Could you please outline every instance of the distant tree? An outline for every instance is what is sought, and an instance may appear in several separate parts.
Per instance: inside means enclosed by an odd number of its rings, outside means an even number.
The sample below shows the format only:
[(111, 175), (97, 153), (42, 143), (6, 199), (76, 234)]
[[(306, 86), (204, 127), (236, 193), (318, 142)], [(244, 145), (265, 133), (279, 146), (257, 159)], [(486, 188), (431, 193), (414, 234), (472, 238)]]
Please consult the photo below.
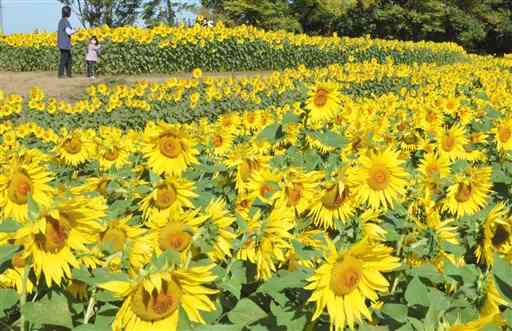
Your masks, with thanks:
[(259, 27), (270, 30), (275, 30), (284, 29), (292, 31), (301, 31), (301, 25), (291, 10), (289, 0), (202, 0), (202, 5), (212, 11), (215, 18), (223, 21), (229, 25), (233, 25), (246, 24)]
[(114, 27), (133, 24), (139, 16), (139, 11), (144, 0), (58, 0), (63, 4), (72, 6), (77, 12), (78, 18), (84, 26), (89, 27), (104, 25)]
[(176, 14), (181, 11), (187, 10), (190, 11), (194, 11), (197, 6), (192, 4), (182, 3), (177, 3), (170, 0), (150, 0), (143, 5), (143, 9), (142, 18), (147, 26), (153, 26), (162, 23), (170, 25), (174, 25), (176, 22)]

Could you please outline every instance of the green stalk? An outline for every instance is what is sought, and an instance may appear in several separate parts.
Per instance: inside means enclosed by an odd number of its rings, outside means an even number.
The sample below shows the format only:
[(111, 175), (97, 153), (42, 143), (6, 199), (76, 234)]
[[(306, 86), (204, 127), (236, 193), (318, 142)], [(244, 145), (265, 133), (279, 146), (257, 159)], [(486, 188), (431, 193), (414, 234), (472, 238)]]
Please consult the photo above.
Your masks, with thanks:
[(24, 331), (26, 330), (25, 319), (24, 312), (23, 314), (23, 309), (26, 303), (27, 299), (27, 282), (30, 269), (29, 267), (25, 266), (24, 269), (22, 280), (22, 284), (20, 300), (20, 318), (21, 330)]

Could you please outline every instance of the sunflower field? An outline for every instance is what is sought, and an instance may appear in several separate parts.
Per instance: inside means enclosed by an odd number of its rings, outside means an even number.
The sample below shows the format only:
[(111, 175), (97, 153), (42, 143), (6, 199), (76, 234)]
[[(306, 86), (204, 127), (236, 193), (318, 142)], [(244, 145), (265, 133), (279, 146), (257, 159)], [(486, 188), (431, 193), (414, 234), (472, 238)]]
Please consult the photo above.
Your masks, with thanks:
[[(157, 72), (166, 73), (181, 71), (190, 71), (197, 67), (210, 71), (242, 71), (281, 70), (295, 67), (302, 64), (308, 67), (316, 67), (339, 63), (345, 63), (352, 58), (359, 62), (375, 58), (382, 62), (389, 56), (396, 63), (438, 63), (445, 64), (464, 61), (465, 53), (461, 47), (451, 43), (439, 44), (428, 42), (413, 43), (381, 40), (373, 40), (368, 38), (314, 37), (281, 31), (277, 32), (269, 32), (245, 25), (232, 28), (227, 28), (220, 22), (215, 27), (206, 29), (197, 24), (191, 28), (183, 26), (176, 27), (160, 26), (150, 29), (132, 27), (112, 28), (104, 27), (80, 31), (73, 36), (74, 53), (80, 55), (74, 57), (73, 68), (75, 72), (83, 72), (85, 67), (85, 50), (91, 36), (96, 36), (102, 46), (102, 55), (97, 67), (99, 74), (127, 74)], [(56, 71), (59, 53), (56, 47), (56, 33), (0, 35), (0, 70), (19, 71)]]
[[(502, 330), (512, 329), (512, 188), (512, 60), (461, 54), (459, 60), (445, 61), (431, 56), (454, 45), (353, 40), (361, 57), (339, 53), (341, 63), (291, 63), (268, 75), (237, 79), (203, 77), (201, 69), (194, 69), (190, 80), (171, 79), (162, 83), (139, 82), (131, 85), (90, 85), (81, 100), (71, 103), (45, 96), (44, 87), (34, 87), (28, 97), (0, 93), (0, 330), (150, 331), (185, 330), (209, 331), (322, 330), (408, 330), (415, 331)], [(49, 44), (14, 45), (16, 37), (3, 37), (13, 52), (20, 47), (33, 48), (34, 55)], [(374, 53), (379, 44), (389, 53)], [(304, 37), (304, 44), (316, 44)], [(418, 57), (409, 57), (412, 49)]]

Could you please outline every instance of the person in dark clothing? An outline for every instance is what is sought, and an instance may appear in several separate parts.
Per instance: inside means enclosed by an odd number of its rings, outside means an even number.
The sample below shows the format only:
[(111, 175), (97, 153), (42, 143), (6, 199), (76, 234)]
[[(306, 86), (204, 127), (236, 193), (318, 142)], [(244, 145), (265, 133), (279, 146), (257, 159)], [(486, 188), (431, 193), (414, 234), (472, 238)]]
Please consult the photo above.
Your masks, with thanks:
[(62, 17), (58, 24), (57, 39), (57, 45), (60, 51), (60, 57), (59, 70), (58, 72), (59, 78), (64, 78), (64, 72), (70, 79), (72, 74), (72, 51), (71, 37), (76, 31), (72, 27), (69, 21), (71, 14), (71, 7), (65, 5), (62, 9)]

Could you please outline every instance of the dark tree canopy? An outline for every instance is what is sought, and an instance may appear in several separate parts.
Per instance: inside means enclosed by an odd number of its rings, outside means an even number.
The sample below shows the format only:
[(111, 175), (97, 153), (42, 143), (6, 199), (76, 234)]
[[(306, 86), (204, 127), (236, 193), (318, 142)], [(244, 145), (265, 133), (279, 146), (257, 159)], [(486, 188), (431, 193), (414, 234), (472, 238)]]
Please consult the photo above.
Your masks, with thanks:
[(369, 35), (374, 37), (413, 40), (454, 41), (471, 51), (501, 54), (512, 51), (512, 1), (508, 0), (276, 0), (202, 0), (202, 5), (212, 10), (215, 16), (233, 25), (245, 23), (268, 29), (284, 29), (292, 31), (301, 31), (311, 34), (330, 34), (335, 31), (342, 35), (354, 36)]
[(62, 4), (70, 5), (78, 11), (77, 15), (83, 25), (87, 27), (106, 25), (114, 27), (132, 24), (136, 21), (139, 16), (139, 11), (144, 0), (59, 0)]

